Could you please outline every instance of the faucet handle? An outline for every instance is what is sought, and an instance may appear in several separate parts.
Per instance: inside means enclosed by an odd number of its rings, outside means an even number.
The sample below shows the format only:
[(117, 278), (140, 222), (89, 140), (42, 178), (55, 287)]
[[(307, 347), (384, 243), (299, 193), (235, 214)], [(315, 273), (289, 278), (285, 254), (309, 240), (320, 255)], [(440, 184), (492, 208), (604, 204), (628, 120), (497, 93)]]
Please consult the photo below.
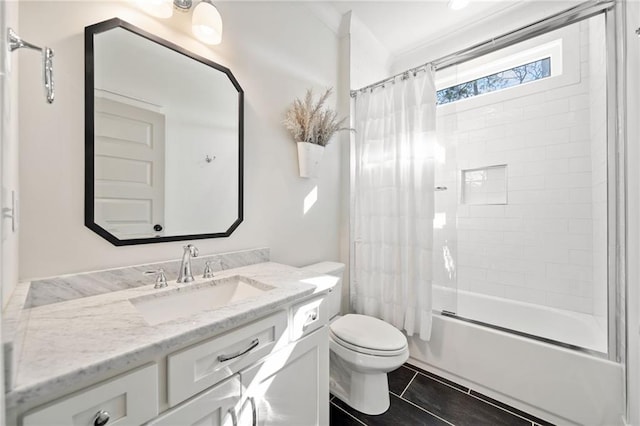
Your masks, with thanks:
[(193, 245), (191, 244), (187, 244), (189, 245), (183, 246), (183, 247), (185, 251), (189, 251), (191, 257), (198, 257), (199, 252), (197, 248)]
[(163, 288), (168, 286), (165, 274), (163, 268), (159, 268), (158, 270), (154, 271), (146, 271), (145, 270), (144, 275), (156, 275), (156, 281), (154, 287), (156, 289)]
[(206, 261), (203, 275), (203, 278), (213, 278), (214, 276), (213, 270), (211, 266), (211, 261)]

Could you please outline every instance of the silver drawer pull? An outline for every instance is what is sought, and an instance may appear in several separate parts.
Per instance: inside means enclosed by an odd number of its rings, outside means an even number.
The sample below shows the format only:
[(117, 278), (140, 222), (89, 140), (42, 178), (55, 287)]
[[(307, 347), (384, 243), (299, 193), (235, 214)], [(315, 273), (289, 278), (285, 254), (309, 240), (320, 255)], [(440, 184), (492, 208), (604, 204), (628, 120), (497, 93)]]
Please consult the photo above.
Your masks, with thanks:
[[(258, 422), (258, 418), (257, 405), (254, 397), (253, 396), (249, 396), (243, 403), (240, 409), (240, 419), (244, 418), (243, 414), (245, 413), (245, 409), (247, 405), (247, 404), (251, 404), (251, 410), (252, 420), (251, 425), (253, 426), (257, 426)], [(247, 422), (242, 422), (242, 419), (241, 421), (244, 425)]]
[(250, 343), (249, 347), (244, 350), (238, 352), (234, 354), (228, 355), (219, 355), (218, 357), (218, 361), (220, 362), (224, 362), (244, 355), (249, 352), (255, 348), (259, 345), (259, 339), (257, 338)]
[(93, 421), (93, 425), (96, 426), (102, 426), (106, 425), (109, 421), (110, 420), (110, 416), (108, 412), (103, 410), (99, 410), (96, 414)]
[(234, 408), (230, 408), (228, 411), (229, 415), (231, 416), (232, 422), (232, 426), (238, 426), (237, 414)]
[(254, 397), (250, 397), (249, 399), (252, 407), (252, 426), (257, 426), (258, 422), (258, 415), (256, 403)]

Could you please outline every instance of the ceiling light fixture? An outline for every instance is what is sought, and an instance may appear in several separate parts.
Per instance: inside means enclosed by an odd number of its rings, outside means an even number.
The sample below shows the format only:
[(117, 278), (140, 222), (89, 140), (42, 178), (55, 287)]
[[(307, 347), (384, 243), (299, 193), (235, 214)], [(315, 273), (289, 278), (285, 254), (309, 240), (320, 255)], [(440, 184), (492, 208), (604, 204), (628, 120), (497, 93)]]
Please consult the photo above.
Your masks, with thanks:
[[(221, 15), (211, 0), (199, 0), (193, 9), (192, 20), (192, 33), (201, 41), (210, 45), (216, 45), (221, 43), (223, 26)], [(182, 12), (186, 12), (190, 10), (194, 4), (194, 0), (137, 0), (136, 2), (140, 8), (149, 14), (156, 17), (166, 19), (172, 16), (174, 8)]]
[(454, 10), (460, 10), (464, 8), (469, 4), (470, 0), (449, 0), (448, 5), (449, 9)]

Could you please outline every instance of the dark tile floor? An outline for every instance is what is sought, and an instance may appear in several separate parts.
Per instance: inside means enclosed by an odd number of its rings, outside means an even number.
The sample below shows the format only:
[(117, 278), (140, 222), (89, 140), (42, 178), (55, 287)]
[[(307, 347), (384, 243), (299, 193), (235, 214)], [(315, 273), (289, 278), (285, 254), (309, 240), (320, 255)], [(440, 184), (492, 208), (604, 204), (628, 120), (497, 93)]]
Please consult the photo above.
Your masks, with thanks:
[(502, 426), (552, 426), (552, 424), (516, 409), (455, 383), (408, 364), (389, 374), (390, 408), (384, 414), (376, 416), (366, 415), (352, 409), (337, 398), (331, 396), (330, 426), (394, 426), (409, 425)]

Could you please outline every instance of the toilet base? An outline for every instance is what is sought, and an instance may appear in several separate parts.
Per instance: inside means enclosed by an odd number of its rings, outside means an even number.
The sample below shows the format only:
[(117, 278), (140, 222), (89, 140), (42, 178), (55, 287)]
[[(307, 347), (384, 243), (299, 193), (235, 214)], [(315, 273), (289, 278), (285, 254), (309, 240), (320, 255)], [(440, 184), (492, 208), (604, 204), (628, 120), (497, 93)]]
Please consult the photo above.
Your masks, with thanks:
[(365, 414), (372, 415), (378, 415), (387, 411), (390, 405), (387, 372), (367, 373), (359, 372), (347, 367), (346, 363), (332, 353), (330, 355), (330, 392), (352, 408)]

